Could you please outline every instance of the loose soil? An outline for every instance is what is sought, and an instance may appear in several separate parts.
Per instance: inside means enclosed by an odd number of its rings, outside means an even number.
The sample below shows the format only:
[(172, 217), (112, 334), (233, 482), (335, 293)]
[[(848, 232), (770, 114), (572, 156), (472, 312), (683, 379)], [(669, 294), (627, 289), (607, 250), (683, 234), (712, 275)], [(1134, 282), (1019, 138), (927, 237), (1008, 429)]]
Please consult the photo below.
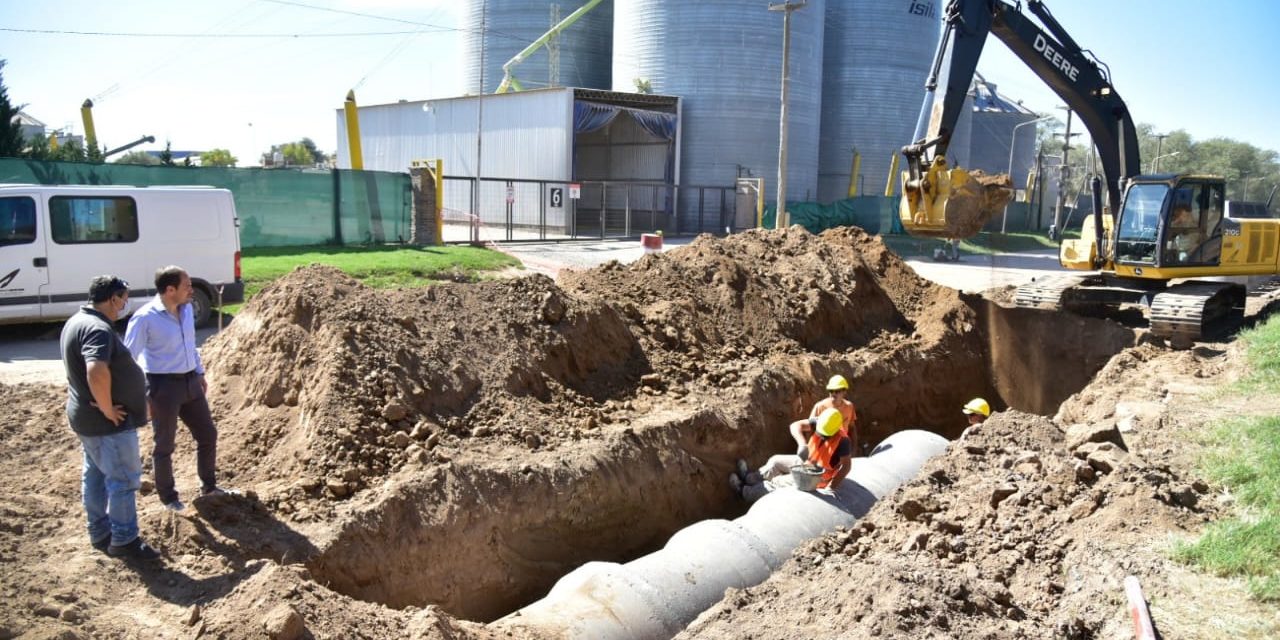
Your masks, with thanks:
[(989, 175), (980, 170), (974, 170), (969, 173), (970, 180), (957, 184), (951, 184), (952, 190), (945, 207), (946, 226), (942, 236), (949, 238), (968, 238), (980, 232), (985, 224), (1002, 211), (1013, 195), (1012, 180), (1008, 174), (999, 174)]
[[(761, 459), (788, 446), (785, 425), (808, 410), (833, 372), (851, 378), (861, 445), (871, 445), (901, 428), (927, 428), (956, 439), (965, 423), (957, 407), (979, 394), (1004, 412), (928, 467), (923, 477), (875, 508), (863, 528), (818, 540), (763, 586), (731, 594), (688, 632), (693, 637), (833, 637), (837, 628), (943, 637), (1003, 637), (1007, 627), (1042, 638), (1045, 624), (1103, 630), (1114, 608), (1095, 604), (1117, 572), (1089, 564), (1098, 552), (1148, 543), (1168, 530), (1190, 531), (1213, 513), (1213, 499), (1196, 488), (1179, 456), (1188, 455), (1157, 425), (1178, 400), (1123, 409), (1118, 390), (1167, 390), (1171, 372), (1201, 371), (1200, 383), (1230, 374), (1230, 352), (1168, 352), (1135, 344), (1134, 331), (1107, 321), (1008, 308), (923, 281), (876, 238), (848, 228), (814, 235), (795, 228), (699, 239), (679, 250), (563, 276), (559, 283), (542, 276), (399, 291), (371, 290), (330, 267), (302, 268), (265, 289), (204, 349), (225, 484), (247, 489), (247, 495), (196, 499), (183, 517), (164, 512), (146, 482), (139, 503), (142, 534), (166, 554), (162, 564), (138, 565), (111, 560), (87, 546), (79, 501), (79, 446), (63, 417), (64, 390), (53, 386), (0, 384), (0, 401), (11, 407), (0, 450), (18, 472), (0, 478), (0, 637), (240, 637), (487, 638), (498, 633), (482, 625), (540, 597), (562, 575), (587, 560), (624, 561), (659, 547), (673, 532), (697, 520), (741, 514), (723, 483), (736, 458)], [(1122, 413), (1143, 430), (1124, 434), (1124, 450), (1089, 451), (1118, 459), (1112, 471), (1078, 482), (1080, 452), (1064, 425), (1118, 422)], [(179, 488), (196, 488), (190, 439), (179, 437)], [(850, 595), (813, 600), (804, 616), (797, 595), (835, 583)], [(916, 551), (903, 552), (901, 538), (920, 532)], [(995, 507), (986, 506), (1007, 484), (1015, 490)], [(820, 614), (856, 611), (834, 626)], [(1104, 580), (1069, 579), (1072, 569)], [(1102, 382), (1084, 387), (1101, 368)]]

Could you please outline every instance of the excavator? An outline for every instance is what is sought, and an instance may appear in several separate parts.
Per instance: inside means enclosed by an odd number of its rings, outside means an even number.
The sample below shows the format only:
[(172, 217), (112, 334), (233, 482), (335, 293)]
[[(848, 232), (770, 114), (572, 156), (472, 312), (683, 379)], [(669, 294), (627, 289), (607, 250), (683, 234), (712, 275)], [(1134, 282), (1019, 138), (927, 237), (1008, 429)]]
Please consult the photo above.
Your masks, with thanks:
[(1108, 67), (1071, 37), (1040, 0), (1027, 0), (1028, 14), (1004, 0), (951, 0), (945, 11), (945, 25), (929, 79), (914, 142), (901, 150), (905, 159), (899, 216), (905, 229), (913, 235), (955, 238), (973, 236), (1004, 202), (983, 196), (990, 190), (962, 168), (948, 168), (945, 155), (988, 34), (996, 36), (1080, 117), (1093, 139), (1103, 175), (1091, 177), (1092, 213), (1084, 219), (1080, 239), (1062, 240), (1058, 259), (1063, 267), (1088, 273), (1043, 278), (1017, 289), (1014, 302), (1021, 307), (1060, 309), (1093, 315), (1110, 313), (1125, 304), (1146, 306), (1151, 331), (1177, 346), (1216, 336), (1242, 320), (1247, 289), (1236, 276), (1280, 275), (1280, 219), (1244, 215), (1234, 216), (1233, 211), (1254, 211), (1262, 206), (1226, 201), (1224, 178), (1198, 174), (1142, 175), (1134, 121), (1112, 84)]

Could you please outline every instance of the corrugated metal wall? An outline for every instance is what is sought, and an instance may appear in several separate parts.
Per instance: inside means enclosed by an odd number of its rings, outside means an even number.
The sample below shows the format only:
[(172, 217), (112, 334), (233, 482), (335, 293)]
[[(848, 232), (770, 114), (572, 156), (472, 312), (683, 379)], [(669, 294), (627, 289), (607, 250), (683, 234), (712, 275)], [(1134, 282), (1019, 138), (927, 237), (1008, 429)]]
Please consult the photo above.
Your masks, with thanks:
[[(552, 5), (559, 5), (559, 15), (564, 18), (585, 4), (585, 0), (467, 0), (464, 22), (464, 76), (466, 92), (492, 93), (503, 80), (502, 65), (541, 36), (552, 26)], [(605, 0), (559, 35), (559, 81), (555, 86), (609, 89), (611, 84), (613, 0)], [(515, 68), (514, 74), (526, 89), (551, 87), (549, 50), (544, 46)], [(482, 42), (483, 48), (484, 90), (480, 90)]]
[[(477, 127), (483, 117), (483, 137), (480, 152), (484, 178), (506, 178), (568, 182), (570, 178), (569, 160), (572, 141), (572, 89), (563, 88), (514, 93), (359, 107), (363, 157), (366, 169), (407, 172), (412, 160), (442, 158), (446, 176), (477, 176)], [(513, 184), (513, 220), (517, 224), (539, 224), (544, 197), (537, 184)], [(499, 182), (486, 182), (481, 184), (479, 199), (481, 219), (487, 222), (506, 220), (506, 184)], [(449, 182), (445, 200), (446, 218), (471, 212), (473, 196), (463, 182)], [(336, 112), (339, 166), (350, 167), (344, 114), (340, 109)], [(564, 208), (547, 210), (547, 225), (563, 225)]]
[(973, 106), (974, 100), (972, 94), (966, 96), (963, 108), (958, 119), (946, 153), (947, 160), (950, 167), (957, 167), (970, 168), (970, 155), (972, 144), (973, 120), (974, 111)]
[(940, 0), (891, 1), (883, 0), (840, 0), (827, 3), (825, 35), (818, 200), (828, 202), (847, 197), (853, 147), (861, 153), (862, 194), (882, 193), (887, 181), (892, 156), (912, 140), (913, 129), (924, 93), (924, 86), (937, 45), (941, 23)]
[[(739, 174), (765, 178), (768, 199), (775, 198), (777, 163), (783, 15), (767, 11), (767, 3), (754, 0), (700, 0), (696, 2), (661, 0), (617, 0), (615, 10), (613, 84), (616, 91), (634, 91), (636, 78), (649, 81), (655, 93), (682, 96), (681, 185), (732, 186)], [(805, 8), (795, 11), (792, 22), (788, 194), (790, 200), (814, 199), (817, 195), (817, 159), (823, 54), (825, 0), (811, 0)]]
[[(476, 132), (482, 117), (484, 133), (481, 150), (484, 177), (568, 180), (573, 91), (567, 88), (495, 95), (359, 107), (363, 157), (366, 169), (407, 172), (412, 160), (443, 158), (447, 175), (476, 176), (477, 149)], [(339, 163), (344, 169), (350, 166), (345, 123), (342, 110), (336, 112)], [(479, 104), (482, 99), (484, 103), (482, 115)]]
[(981, 169), (989, 173), (1005, 173), (1010, 171), (1010, 142), (1014, 143), (1011, 177), (1016, 188), (1025, 188), (1027, 173), (1033, 167), (1036, 138), (1036, 125), (1021, 126), (1017, 131), (1016, 140), (1012, 140), (1014, 126), (1037, 119), (1036, 114), (1013, 113), (993, 111), (974, 111), (972, 117), (972, 129), (969, 164), (969, 168)]

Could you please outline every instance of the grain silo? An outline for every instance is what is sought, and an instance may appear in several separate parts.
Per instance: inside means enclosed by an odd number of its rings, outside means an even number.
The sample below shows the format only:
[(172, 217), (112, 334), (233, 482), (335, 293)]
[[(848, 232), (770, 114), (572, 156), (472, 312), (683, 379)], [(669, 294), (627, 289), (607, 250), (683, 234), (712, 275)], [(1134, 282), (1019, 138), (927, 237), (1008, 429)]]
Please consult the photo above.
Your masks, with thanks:
[(981, 169), (988, 173), (1009, 173), (1012, 164), (1011, 177), (1017, 189), (1025, 188), (1027, 175), (1033, 165), (1037, 138), (1035, 125), (1030, 123), (1038, 118), (1037, 114), (1019, 103), (999, 93), (996, 85), (979, 76), (975, 80), (971, 93), (974, 103), (969, 148), (969, 168)]
[[(555, 24), (586, 4), (587, 0), (467, 0), (464, 24), (464, 68), (465, 90), (469, 93), (493, 93), (503, 79), (503, 65), (544, 34)], [(603, 0), (550, 42), (514, 68), (514, 74), (525, 89), (561, 86), (601, 89), (610, 88), (612, 50), (613, 0)], [(482, 69), (484, 90), (480, 92)]]
[(916, 0), (912, 2), (877, 0), (841, 0), (827, 3), (826, 16), (818, 197), (823, 203), (846, 197), (850, 179), (853, 148), (861, 154), (861, 194), (883, 193), (893, 155), (910, 142), (925, 93), (924, 86), (935, 55), (941, 22), (940, 0)]
[(970, 156), (972, 145), (974, 105), (974, 96), (970, 92), (966, 97), (947, 148), (946, 157), (949, 166), (971, 169)]
[[(647, 82), (653, 92), (681, 97), (681, 186), (732, 186), (737, 177), (764, 178), (766, 200), (772, 204), (776, 196), (783, 24), (783, 13), (768, 11), (768, 3), (758, 0), (615, 0), (613, 86), (616, 91), (636, 91), (637, 81)], [(818, 150), (825, 7), (825, 0), (810, 0), (806, 6), (793, 12), (791, 24), (788, 171), (788, 201), (814, 200), (817, 196)]]

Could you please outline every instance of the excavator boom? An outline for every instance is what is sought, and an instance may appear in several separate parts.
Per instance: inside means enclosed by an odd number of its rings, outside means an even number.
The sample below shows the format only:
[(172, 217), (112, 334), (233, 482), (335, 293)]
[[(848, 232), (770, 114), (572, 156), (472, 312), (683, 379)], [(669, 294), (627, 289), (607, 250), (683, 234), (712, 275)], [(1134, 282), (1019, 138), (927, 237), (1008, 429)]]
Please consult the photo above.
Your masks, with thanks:
[(1127, 107), (1111, 85), (1108, 72), (1064, 30), (1040, 0), (1029, 0), (1027, 9), (1039, 19), (1040, 25), (1005, 0), (951, 0), (945, 11), (945, 26), (928, 81), (914, 142), (904, 147), (903, 198), (899, 214), (907, 231), (917, 235), (964, 237), (972, 235), (1007, 201), (992, 191), (1010, 188), (1007, 176), (1002, 180), (977, 181), (963, 168), (948, 168), (945, 157), (988, 34), (995, 35), (1081, 117), (1099, 151), (1110, 211), (1118, 211), (1123, 180), (1138, 174), (1140, 165), (1136, 134)]

